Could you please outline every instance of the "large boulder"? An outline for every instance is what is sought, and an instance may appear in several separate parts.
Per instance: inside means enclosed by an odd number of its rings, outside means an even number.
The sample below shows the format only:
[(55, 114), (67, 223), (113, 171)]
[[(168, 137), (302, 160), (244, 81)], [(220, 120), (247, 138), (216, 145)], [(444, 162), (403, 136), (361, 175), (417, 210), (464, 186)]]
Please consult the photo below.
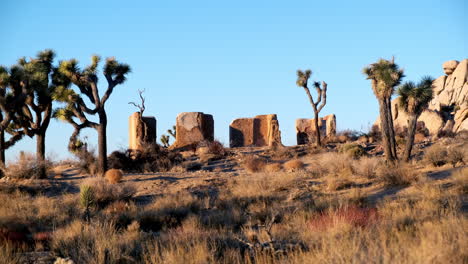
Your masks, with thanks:
[(180, 149), (192, 147), (202, 141), (214, 141), (214, 124), (213, 115), (205, 114), (201, 112), (183, 112), (178, 115), (176, 119), (176, 140), (172, 146), (171, 144), (171, 149)]
[[(453, 132), (457, 133), (463, 130), (468, 130), (468, 59), (465, 59), (460, 62), (453, 60), (443, 63), (443, 68), (445, 75), (439, 77), (433, 83), (433, 87), (434, 97), (429, 104), (428, 109), (422, 113), (418, 120), (423, 123), (431, 135), (436, 135), (441, 131)], [(407, 126), (408, 117), (405, 112), (400, 110), (395, 98), (392, 102), (392, 113), (395, 127), (399, 127), (403, 128)], [(375, 124), (380, 125), (379, 118)]]
[[(129, 116), (129, 149), (134, 150), (141, 150), (145, 144), (149, 144), (156, 143), (156, 137), (157, 139), (156, 130), (156, 126), (157, 122), (155, 117), (149, 116), (143, 116), (140, 120), (140, 113), (136, 112)], [(143, 123), (146, 125), (144, 127)]]
[(279, 123), (276, 114), (272, 114), (268, 115), (259, 115), (252, 118), (241, 118), (233, 120), (230, 125), (230, 147), (234, 147), (255, 146), (259, 147), (266, 146), (273, 146), (282, 145), (281, 140), (281, 133), (279, 129)]
[[(297, 144), (299, 145), (308, 143), (313, 142), (315, 135), (315, 119), (296, 119), (296, 130)], [(333, 113), (324, 117), (320, 118), (318, 123), (319, 127), (320, 134), (322, 138), (331, 138), (336, 136), (336, 117)]]

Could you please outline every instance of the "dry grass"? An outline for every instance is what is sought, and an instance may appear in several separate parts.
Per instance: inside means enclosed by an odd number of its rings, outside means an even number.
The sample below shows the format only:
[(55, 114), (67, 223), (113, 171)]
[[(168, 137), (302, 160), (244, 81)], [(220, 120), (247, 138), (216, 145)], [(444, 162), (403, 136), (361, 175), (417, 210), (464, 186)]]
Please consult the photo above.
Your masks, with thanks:
[(117, 169), (111, 169), (107, 171), (106, 172), (104, 176), (109, 183), (114, 184), (118, 183), (122, 180), (123, 176), (123, 172), (121, 170)]
[(426, 161), (434, 166), (441, 166), (447, 163), (447, 159), (448, 153), (446, 147), (443, 146), (438, 144), (435, 144), (430, 147), (426, 149), (424, 157)]
[(264, 167), (264, 171), (267, 172), (271, 173), (276, 172), (277, 172), (281, 171), (283, 167), (281, 163), (269, 163)]
[(409, 165), (403, 164), (397, 164), (395, 165), (380, 166), (377, 171), (377, 177), (387, 186), (404, 186), (424, 180), (424, 176)]
[(266, 165), (266, 161), (263, 159), (252, 155), (248, 155), (242, 158), (242, 164), (244, 168), (247, 172), (252, 173), (263, 171)]
[(30, 153), (26, 153), (22, 152), (19, 156), (16, 162), (9, 164), (5, 172), (5, 176), (14, 179), (36, 179), (41, 178), (41, 172), (44, 168), (47, 174), (52, 164), (50, 161), (46, 160), (42, 162), (39, 162), (34, 154)]
[(88, 186), (92, 189), (94, 198), (97, 205), (103, 206), (115, 201), (122, 200), (127, 200), (131, 198), (136, 192), (134, 187), (130, 183), (116, 184), (111, 184), (107, 182), (104, 178), (100, 177), (90, 177), (85, 180), (80, 186)]
[[(209, 184), (205, 181), (199, 185), (193, 182), (186, 188), (164, 190), (163, 194), (143, 203), (133, 199), (134, 189), (129, 183), (110, 184), (103, 178), (88, 178), (82, 184), (91, 187), (102, 205), (93, 207), (90, 222), (83, 221), (83, 209), (78, 205), (79, 194), (57, 194), (53, 197), (28, 195), (20, 192), (0, 193), (0, 232), (17, 232), (36, 239), (22, 241), (0, 240), (0, 262), (15, 263), (16, 251), (51, 250), (58, 256), (71, 259), (76, 263), (304, 263), (465, 263), (468, 258), (468, 220), (462, 208), (468, 180), (467, 168), (456, 169), (445, 181), (420, 178), (413, 165), (385, 166), (379, 158), (364, 158), (354, 160), (341, 153), (324, 153), (316, 156), (311, 171), (287, 172), (262, 172), (267, 166), (257, 173), (240, 172), (236, 175), (223, 178), (223, 184)], [(402, 191), (369, 202), (370, 194), (369, 189), (382, 186), (382, 180), (388, 186), (401, 185)], [(360, 179), (370, 183), (370, 187), (362, 187), (357, 184)], [(50, 235), (44, 240), (37, 239), (41, 233)], [(322, 177), (318, 178), (315, 170), (320, 171)]]
[(295, 159), (291, 160), (290, 160), (284, 163), (283, 166), (285, 170), (291, 172), (296, 171), (303, 170), (305, 165), (304, 164), (301, 160)]

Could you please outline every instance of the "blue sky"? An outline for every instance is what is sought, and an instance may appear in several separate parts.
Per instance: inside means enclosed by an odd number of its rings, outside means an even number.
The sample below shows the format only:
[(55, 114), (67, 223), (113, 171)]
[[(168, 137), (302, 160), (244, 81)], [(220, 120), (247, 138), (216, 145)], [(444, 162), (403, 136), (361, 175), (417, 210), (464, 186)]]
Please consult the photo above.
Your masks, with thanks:
[[(42, 1), (0, 0), (0, 64), (10, 66), (21, 56), (33, 56), (42, 49), (51, 48), (56, 51), (58, 60), (77, 58), (83, 67), (89, 63), (91, 55), (112, 56), (131, 65), (133, 71), (125, 84), (117, 87), (107, 105), (109, 152), (126, 147), (128, 140), (128, 116), (137, 109), (127, 103), (138, 99), (137, 89), (144, 89), (147, 100), (147, 114), (156, 116), (158, 121), (158, 137), (174, 124), (178, 112), (199, 111), (212, 114), (215, 120), (215, 137), (226, 144), (229, 140), (229, 123), (235, 118), (274, 113), (278, 115), (283, 143), (290, 145), (295, 144), (294, 119), (314, 116), (303, 89), (295, 86), (296, 70), (309, 68), (313, 70), (312, 80), (328, 82), (328, 102), (320, 115), (336, 113), (338, 129), (367, 130), (378, 115), (378, 106), (368, 82), (362, 74), (361, 69), (381, 57), (388, 58), (395, 56), (398, 64), (406, 70), (406, 80), (416, 80), (425, 75), (439, 76), (443, 74), (441, 64), (450, 59), (460, 60), (468, 57), (468, 32), (466, 18), (468, 7), (467, 1), (255, 1), (70, 1)], [(72, 128), (67, 124), (55, 121), (50, 126), (46, 139), (47, 152), (60, 159), (69, 155), (66, 147)], [(35, 151), (35, 140), (25, 139), (7, 151), (8, 159), (12, 159), (20, 150)], [(83, 133), (91, 144), (96, 144), (95, 130), (87, 130)]]

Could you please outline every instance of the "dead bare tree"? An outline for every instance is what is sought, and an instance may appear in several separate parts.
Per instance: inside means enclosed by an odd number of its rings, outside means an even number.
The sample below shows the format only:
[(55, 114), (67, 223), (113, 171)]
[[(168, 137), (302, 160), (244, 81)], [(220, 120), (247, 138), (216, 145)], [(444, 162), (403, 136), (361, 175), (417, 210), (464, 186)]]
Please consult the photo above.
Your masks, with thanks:
[(140, 140), (140, 144), (144, 144), (144, 143), (148, 142), (148, 127), (146, 123), (143, 118), (143, 114), (146, 108), (145, 107), (145, 97), (143, 96), (144, 90), (138, 90), (139, 96), (141, 102), (140, 104), (133, 102), (129, 102), (129, 104), (134, 106), (138, 108), (139, 109), (138, 114), (138, 118), (139, 120), (136, 131), (137, 136)]

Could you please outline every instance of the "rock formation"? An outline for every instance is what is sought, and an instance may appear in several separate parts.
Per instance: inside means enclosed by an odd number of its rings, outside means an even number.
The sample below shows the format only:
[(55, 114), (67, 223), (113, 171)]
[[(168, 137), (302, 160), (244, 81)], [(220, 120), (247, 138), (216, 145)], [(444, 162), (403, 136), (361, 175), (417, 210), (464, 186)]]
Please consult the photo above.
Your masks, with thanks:
[(255, 146), (259, 147), (264, 146), (273, 146), (282, 145), (281, 140), (281, 133), (279, 129), (279, 125), (276, 114), (272, 114), (268, 115), (259, 115), (252, 118), (242, 118), (233, 120), (230, 126), (230, 147), (234, 147)]
[[(129, 149), (134, 150), (140, 150), (144, 144), (151, 143), (156, 143), (156, 121), (155, 117), (143, 116), (141, 121), (139, 112), (136, 112), (129, 116)], [(144, 122), (146, 126), (142, 125), (142, 121)]]
[[(424, 111), (418, 119), (418, 123), (423, 123), (431, 135), (436, 135), (442, 131), (458, 133), (463, 130), (468, 130), (468, 58), (460, 62), (454, 60), (443, 63), (443, 68), (445, 75), (439, 77), (433, 83), (434, 98), (429, 104), (428, 109)], [(399, 109), (396, 99), (392, 101), (392, 112), (395, 128), (403, 128), (407, 126), (408, 117), (405, 112)], [(379, 118), (375, 124), (379, 125)]]
[[(315, 137), (315, 119), (296, 119), (296, 129), (297, 143), (298, 145), (305, 144), (310, 143), (308, 142), (313, 142), (313, 138)], [(322, 138), (328, 138), (336, 136), (336, 116), (333, 114), (331, 114), (326, 116), (319, 119), (319, 128)]]
[(176, 119), (176, 140), (171, 147), (173, 149), (187, 148), (195, 145), (202, 141), (214, 141), (214, 124), (213, 115), (205, 114), (201, 112), (183, 112), (178, 115)]

